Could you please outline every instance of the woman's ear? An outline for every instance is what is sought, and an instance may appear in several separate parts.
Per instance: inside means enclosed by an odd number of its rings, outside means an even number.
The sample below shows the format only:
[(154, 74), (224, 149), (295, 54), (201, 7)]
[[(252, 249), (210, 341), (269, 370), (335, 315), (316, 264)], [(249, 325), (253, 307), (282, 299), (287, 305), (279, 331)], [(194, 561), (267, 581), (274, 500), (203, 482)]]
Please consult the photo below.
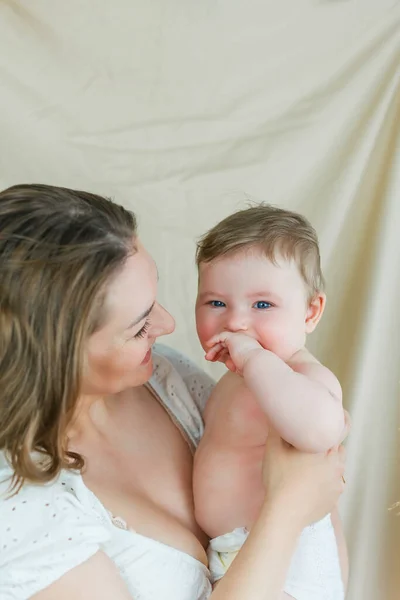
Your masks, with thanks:
[(305, 324), (305, 330), (307, 334), (312, 333), (318, 324), (321, 318), (325, 308), (326, 302), (326, 295), (321, 292), (316, 295), (310, 302), (306, 313)]

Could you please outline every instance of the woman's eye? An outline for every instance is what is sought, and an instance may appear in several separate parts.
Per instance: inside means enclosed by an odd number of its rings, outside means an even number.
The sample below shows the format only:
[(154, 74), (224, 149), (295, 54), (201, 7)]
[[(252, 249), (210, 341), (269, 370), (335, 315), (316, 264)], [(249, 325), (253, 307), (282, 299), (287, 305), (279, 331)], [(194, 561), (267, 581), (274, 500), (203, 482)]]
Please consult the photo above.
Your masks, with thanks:
[(272, 304), (266, 301), (259, 301), (255, 303), (254, 307), (258, 309), (267, 309), (272, 307)]
[(213, 300), (208, 303), (209, 305), (216, 308), (220, 308), (225, 306), (225, 303), (221, 302), (223, 301)]
[(137, 339), (145, 337), (145, 336), (148, 331), (150, 323), (150, 321), (146, 321), (142, 328), (133, 336), (135, 340), (136, 339)]

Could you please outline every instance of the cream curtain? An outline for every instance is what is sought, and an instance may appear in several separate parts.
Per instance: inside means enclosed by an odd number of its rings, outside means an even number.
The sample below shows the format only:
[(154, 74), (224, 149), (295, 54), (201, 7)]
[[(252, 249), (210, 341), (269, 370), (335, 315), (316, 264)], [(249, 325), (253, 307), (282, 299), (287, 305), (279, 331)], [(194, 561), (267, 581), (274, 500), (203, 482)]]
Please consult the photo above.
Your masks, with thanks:
[(264, 200), (301, 211), (309, 217), (319, 232), (328, 289), (328, 308), (323, 321), (309, 346), (341, 379), (354, 424), (349, 444), (348, 487), (341, 506), (349, 542), (351, 565), (349, 600), (394, 600), (400, 597), (400, 518), (387, 508), (400, 498), (399, 395), (400, 337), (400, 4), (398, 0), (146, 0), (68, 0), (0, 0), (0, 186), (21, 182), (43, 182), (85, 188), (107, 194), (139, 212), (142, 237), (156, 258), (160, 269), (160, 298), (177, 319), (177, 331), (167, 340), (206, 366), (194, 330), (193, 307), (195, 296), (194, 240), (220, 218), (251, 200)]

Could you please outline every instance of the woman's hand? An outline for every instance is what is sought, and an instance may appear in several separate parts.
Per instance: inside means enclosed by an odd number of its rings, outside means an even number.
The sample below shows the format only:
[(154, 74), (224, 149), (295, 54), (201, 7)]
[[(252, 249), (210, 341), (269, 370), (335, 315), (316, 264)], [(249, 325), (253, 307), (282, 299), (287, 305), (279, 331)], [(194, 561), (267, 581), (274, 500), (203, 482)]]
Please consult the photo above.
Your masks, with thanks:
[(271, 431), (267, 442), (263, 470), (263, 475), (266, 488), (266, 499), (257, 519), (251, 528), (248, 538), (225, 575), (211, 595), (212, 600), (241, 600), (248, 597), (254, 600), (282, 600), (285, 581), (300, 533), (304, 527), (319, 520), (331, 511), (343, 490), (344, 450), (341, 446), (323, 454), (311, 454), (298, 451), (281, 440), (275, 431)]
[[(303, 527), (319, 520), (332, 511), (345, 487), (343, 475), (345, 467), (345, 451), (343, 446), (336, 447), (326, 453), (318, 454), (307, 453), (297, 450), (282, 440), (275, 431), (271, 430), (268, 436), (263, 467), (263, 474), (266, 491), (266, 504), (277, 503), (284, 503), (287, 508), (288, 518), (292, 517), (299, 520)], [(346, 412), (346, 431), (343, 437), (347, 435), (350, 425), (348, 414)]]

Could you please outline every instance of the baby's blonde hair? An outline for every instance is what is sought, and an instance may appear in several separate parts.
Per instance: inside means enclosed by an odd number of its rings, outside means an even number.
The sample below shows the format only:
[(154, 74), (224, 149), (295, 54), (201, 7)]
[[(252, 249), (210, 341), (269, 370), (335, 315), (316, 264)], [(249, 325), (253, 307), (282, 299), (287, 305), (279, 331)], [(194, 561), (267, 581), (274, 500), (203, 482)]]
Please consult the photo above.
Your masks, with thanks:
[(260, 248), (268, 259), (275, 263), (280, 256), (287, 260), (294, 260), (307, 288), (309, 301), (324, 289), (324, 280), (321, 268), (318, 240), (316, 232), (307, 219), (300, 214), (263, 203), (234, 213), (221, 221), (202, 236), (197, 244), (196, 263), (198, 267), (202, 263), (207, 263), (226, 255), (231, 255), (250, 248)]

